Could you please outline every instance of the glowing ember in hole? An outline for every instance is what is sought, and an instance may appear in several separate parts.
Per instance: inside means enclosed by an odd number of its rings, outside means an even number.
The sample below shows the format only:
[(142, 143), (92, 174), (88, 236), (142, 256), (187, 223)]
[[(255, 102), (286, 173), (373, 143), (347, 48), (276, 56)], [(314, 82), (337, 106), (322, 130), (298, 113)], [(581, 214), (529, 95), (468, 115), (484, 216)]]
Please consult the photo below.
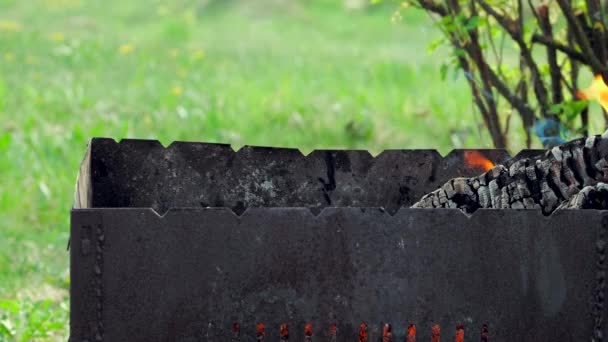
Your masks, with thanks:
[(383, 328), (382, 342), (391, 342), (392, 340), (392, 328), (390, 324), (386, 323)]
[(330, 336), (336, 336), (337, 332), (337, 325), (334, 323), (333, 322), (330, 326), (329, 331)]
[(406, 342), (415, 342), (416, 338), (416, 328), (414, 324), (409, 324), (408, 328), (407, 329), (407, 338)]
[(256, 326), (256, 334), (259, 340), (265, 336), (265, 327), (264, 323), (258, 323)]
[(434, 324), (432, 328), (432, 337), (431, 341), (434, 342), (440, 342), (440, 331), (441, 333), (440, 327), (438, 324)]
[(312, 336), (312, 325), (311, 323), (307, 323), (305, 326), (305, 335), (308, 336)]
[(367, 326), (365, 323), (361, 323), (361, 324), (359, 328), (359, 342), (367, 342), (368, 338)]
[(489, 338), (489, 334), (488, 327), (485, 323), (482, 327), (481, 334), (481, 342), (488, 342)]
[(280, 329), (280, 334), (281, 340), (287, 340), (289, 337), (288, 325), (286, 324), (281, 324)]
[(485, 157), (478, 151), (464, 151), (464, 158), (465, 162), (468, 166), (483, 169), (483, 171), (488, 171), (494, 167), (494, 163)]
[(240, 329), (240, 323), (236, 322), (233, 325), (233, 329), (232, 327), (233, 332), (238, 332)]
[(464, 342), (464, 326), (460, 324), (456, 328), (456, 335), (455, 342)]

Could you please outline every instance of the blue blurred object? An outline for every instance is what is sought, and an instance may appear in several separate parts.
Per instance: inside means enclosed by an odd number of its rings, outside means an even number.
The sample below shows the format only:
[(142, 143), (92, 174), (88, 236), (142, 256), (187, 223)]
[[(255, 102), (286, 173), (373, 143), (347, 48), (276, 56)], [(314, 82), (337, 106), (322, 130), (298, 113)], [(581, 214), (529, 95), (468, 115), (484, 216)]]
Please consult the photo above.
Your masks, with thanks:
[(548, 149), (566, 142), (564, 138), (567, 133), (567, 129), (558, 121), (549, 117), (548, 119), (541, 119), (536, 121), (534, 125), (534, 132), (538, 137), (543, 145), (544, 149)]

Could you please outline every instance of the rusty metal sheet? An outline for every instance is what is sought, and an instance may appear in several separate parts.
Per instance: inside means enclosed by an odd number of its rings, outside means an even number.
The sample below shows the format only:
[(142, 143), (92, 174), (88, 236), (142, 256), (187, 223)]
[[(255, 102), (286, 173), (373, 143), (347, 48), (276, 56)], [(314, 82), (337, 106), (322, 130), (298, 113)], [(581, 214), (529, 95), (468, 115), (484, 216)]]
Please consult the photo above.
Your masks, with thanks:
[(170, 210), (163, 217), (148, 208), (73, 209), (71, 220), (71, 341), (232, 341), (234, 322), (240, 325), (240, 341), (256, 341), (256, 324), (265, 323), (265, 341), (280, 341), (280, 324), (289, 324), (289, 340), (304, 341), (305, 324), (311, 323), (314, 341), (330, 341), (329, 332), (332, 323), (337, 325), (336, 341), (357, 341), (360, 323), (367, 323), (368, 341), (379, 341), (384, 324), (391, 323), (393, 341), (404, 341), (408, 323), (417, 325), (417, 341), (430, 341), (432, 325), (440, 325), (442, 340), (453, 341), (458, 324), (464, 325), (465, 341), (479, 341), (482, 327), (487, 324), (490, 341), (589, 341), (598, 330), (606, 335), (605, 280), (605, 249), (608, 225), (608, 213), (594, 210), (558, 211), (547, 218), (537, 211), (507, 210), (479, 210), (471, 217), (450, 209), (402, 209), (392, 215), (378, 208), (326, 208), (316, 216), (308, 208), (249, 208), (240, 217), (228, 209), (203, 208)]

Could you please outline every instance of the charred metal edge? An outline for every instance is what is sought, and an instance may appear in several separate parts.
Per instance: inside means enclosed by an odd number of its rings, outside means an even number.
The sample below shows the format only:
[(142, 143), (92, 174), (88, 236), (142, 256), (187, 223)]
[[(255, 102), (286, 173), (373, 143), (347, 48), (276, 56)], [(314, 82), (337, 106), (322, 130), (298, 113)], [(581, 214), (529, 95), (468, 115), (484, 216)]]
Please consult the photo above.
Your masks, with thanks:
[(314, 149), (305, 155), (300, 149), (291, 147), (279, 147), (255, 145), (244, 145), (235, 150), (231, 144), (208, 142), (184, 141), (174, 141), (166, 145), (155, 139), (143, 139), (125, 138), (118, 140), (108, 137), (95, 137), (90, 140), (90, 144), (97, 142), (111, 142), (120, 146), (131, 146), (135, 144), (146, 144), (151, 147), (168, 150), (178, 148), (179, 145), (187, 145), (210, 146), (220, 147), (231, 150), (235, 154), (245, 153), (252, 150), (270, 150), (298, 152), (302, 157), (306, 158), (317, 153), (338, 152), (349, 152), (360, 153), (369, 155), (373, 160), (381, 157), (384, 153), (407, 151), (413, 151), (428, 152), (436, 154), (437, 158), (441, 160), (450, 158), (452, 155), (467, 151), (492, 152), (497, 152), (503, 155), (507, 159), (518, 159), (522, 157), (527, 157), (531, 155), (535, 155), (546, 150), (542, 149), (522, 149), (513, 155), (506, 149), (479, 149), (471, 148), (453, 149), (444, 155), (435, 149), (426, 149), (422, 148), (410, 149), (384, 149), (375, 155), (364, 149)]
[(426, 211), (431, 210), (450, 211), (457, 212), (468, 219), (473, 219), (486, 213), (497, 212), (514, 212), (521, 211), (538, 213), (540, 219), (550, 219), (554, 216), (558, 216), (562, 213), (574, 210), (582, 210), (592, 212), (608, 213), (608, 209), (577, 209), (561, 208), (553, 211), (547, 215), (543, 213), (541, 209), (519, 209), (509, 208), (505, 209), (487, 208), (481, 208), (471, 213), (467, 213), (455, 208), (421, 208), (401, 207), (393, 213), (389, 212), (382, 207), (324, 207), (319, 210), (313, 210), (316, 208), (304, 207), (246, 207), (243, 212), (237, 213), (228, 207), (172, 207), (162, 213), (157, 211), (151, 207), (123, 207), (119, 208), (111, 207), (103, 208), (80, 208), (72, 209), (72, 212), (87, 212), (121, 210), (148, 211), (158, 218), (163, 219), (169, 216), (176, 215), (184, 211), (220, 211), (225, 212), (236, 219), (240, 219), (254, 212), (259, 211), (291, 210), (309, 212), (312, 218), (316, 218), (324, 216), (337, 210), (373, 211), (377, 211), (389, 216), (397, 216), (412, 211)]
[[(483, 168), (466, 166), (463, 161), (467, 153), (473, 151), (481, 153), (494, 164), (508, 164), (514, 159), (538, 155), (545, 150), (522, 150), (514, 158), (504, 149), (455, 149), (443, 156), (435, 149), (387, 149), (374, 156), (365, 150), (331, 149), (317, 149), (305, 155), (298, 149), (255, 146), (244, 146), (235, 151), (229, 144), (174, 141), (166, 147), (156, 140), (123, 139), (118, 142), (110, 138), (93, 138), (89, 144), (92, 150), (91, 163), (94, 163), (96, 151), (111, 153), (134, 155), (141, 153), (154, 155), (152, 161), (164, 158), (171, 158), (184, 152), (217, 155), (226, 162), (225, 170), (231, 170), (233, 160), (246, 164), (252, 162), (256, 165), (263, 161), (277, 161), (287, 165), (296, 164), (313, 171), (312, 176), (317, 177), (321, 185), (320, 194), (315, 193), (318, 204), (299, 203), (317, 211), (323, 207), (335, 205), (333, 195), (336, 188), (335, 160), (342, 158), (353, 160), (369, 169), (384, 168), (395, 162), (411, 168), (422, 158), (428, 173), (424, 175), (425, 183), (442, 182), (456, 176), (474, 176), (483, 172)], [(377, 171), (363, 172), (346, 176), (353, 183), (365, 182), (387, 186), (386, 182), (375, 180), (383, 174)], [(408, 194), (404, 204), (402, 199), (388, 199), (386, 210), (394, 212), (401, 206), (410, 206), (418, 197), (424, 195), (419, 186), (415, 188), (416, 195), (410, 199)], [(234, 200), (228, 205), (223, 199), (217, 206), (228, 206), (238, 215), (247, 207), (257, 205)], [(394, 184), (400, 191), (392, 191), (391, 196), (402, 196), (401, 186), (409, 190), (409, 185), (400, 183)], [(168, 203), (158, 205), (155, 209), (163, 212), (168, 209)], [(210, 206), (211, 201), (200, 202), (201, 206)], [(409, 177), (407, 172), (401, 174), (407, 183)], [(399, 175), (399, 171), (394, 171), (391, 176)], [(143, 206), (154, 206), (146, 202)], [(325, 160), (325, 167), (320, 165)], [(345, 195), (340, 192), (340, 199)], [(412, 178), (423, 178), (419, 175)], [(385, 205), (384, 201), (378, 205)], [(215, 173), (220, 172), (214, 168)]]

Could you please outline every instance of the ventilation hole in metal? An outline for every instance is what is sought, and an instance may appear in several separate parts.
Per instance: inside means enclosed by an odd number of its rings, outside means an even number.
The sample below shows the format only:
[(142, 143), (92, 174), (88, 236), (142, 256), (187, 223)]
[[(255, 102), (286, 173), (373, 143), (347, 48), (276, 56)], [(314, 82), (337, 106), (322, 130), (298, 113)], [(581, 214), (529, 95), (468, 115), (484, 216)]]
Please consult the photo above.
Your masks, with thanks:
[(436, 324), (432, 326), (432, 332), (431, 341), (434, 342), (440, 342), (440, 338), (441, 330), (439, 325), (437, 324)]
[(458, 324), (456, 328), (456, 333), (455, 342), (464, 342), (464, 327), (462, 324)]
[(312, 329), (312, 325), (311, 323), (307, 323), (304, 328), (305, 340), (307, 342), (312, 341), (313, 330)]
[(489, 332), (487, 324), (483, 324), (481, 331), (481, 342), (488, 342), (489, 340)]
[(361, 323), (359, 329), (359, 342), (367, 342), (368, 340), (368, 335), (367, 326), (365, 323)]
[(286, 323), (282, 323), (280, 327), (280, 340), (283, 341), (287, 341), (289, 338), (289, 331), (288, 326)]
[(329, 329), (329, 334), (330, 340), (331, 342), (335, 342), (337, 339), (337, 326), (335, 323), (331, 323)]
[(232, 329), (233, 341), (239, 341), (240, 337), (240, 323), (236, 322), (234, 323), (233, 324)]
[(382, 340), (382, 342), (392, 342), (392, 328), (390, 324), (386, 323), (385, 323), (383, 327)]
[(413, 324), (409, 324), (408, 328), (407, 329), (407, 337), (406, 342), (415, 342), (416, 340), (416, 326)]
[(263, 341), (265, 336), (265, 324), (263, 323), (258, 323), (256, 326), (256, 331), (257, 341)]

